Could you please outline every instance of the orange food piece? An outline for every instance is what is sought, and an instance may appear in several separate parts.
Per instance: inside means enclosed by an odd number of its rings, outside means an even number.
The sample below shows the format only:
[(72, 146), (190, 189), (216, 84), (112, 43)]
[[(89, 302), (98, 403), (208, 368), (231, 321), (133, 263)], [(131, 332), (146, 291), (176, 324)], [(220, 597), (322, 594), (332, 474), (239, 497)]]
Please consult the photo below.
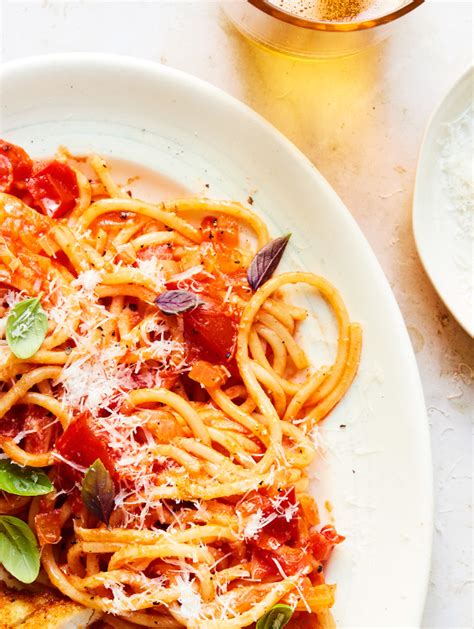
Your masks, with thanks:
[(204, 360), (198, 360), (193, 365), (189, 373), (189, 378), (208, 388), (222, 387), (228, 379), (228, 375), (225, 369), (220, 365), (216, 365)]

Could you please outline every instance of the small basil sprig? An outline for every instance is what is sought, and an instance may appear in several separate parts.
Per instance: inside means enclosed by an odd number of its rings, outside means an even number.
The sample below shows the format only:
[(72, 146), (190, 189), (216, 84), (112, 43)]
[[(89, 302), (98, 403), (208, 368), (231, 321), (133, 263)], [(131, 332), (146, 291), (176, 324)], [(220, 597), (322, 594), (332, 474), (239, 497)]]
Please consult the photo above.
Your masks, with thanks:
[(109, 520), (114, 504), (115, 494), (115, 488), (112, 478), (100, 459), (97, 459), (89, 468), (86, 473), (82, 486), (82, 499), (88, 511), (107, 524)]
[(6, 336), (8, 344), (13, 354), (20, 359), (27, 359), (34, 355), (41, 346), (45, 338), (48, 328), (48, 322), (46, 314), (42, 308), (40, 302), (40, 297), (23, 300), (16, 304), (12, 310), (7, 320), (6, 331)]
[(248, 282), (252, 289), (256, 290), (270, 278), (277, 267), (282, 257), (290, 238), (291, 234), (287, 234), (286, 236), (280, 237), (273, 240), (266, 244), (254, 257), (247, 271), (247, 276)]
[(155, 299), (155, 303), (163, 314), (170, 315), (182, 314), (195, 308), (202, 302), (197, 295), (189, 291), (183, 290), (169, 290), (162, 293)]
[(9, 460), (0, 460), (0, 490), (7, 492), (7, 493), (22, 496), (35, 496), (47, 494), (53, 490), (53, 486), (49, 478), (43, 471), (36, 468), (28, 467), (22, 467)]
[(262, 617), (257, 621), (256, 629), (280, 629), (287, 625), (293, 614), (293, 608), (288, 605), (282, 604), (278, 604), (274, 606)]
[(8, 572), (21, 582), (26, 583), (31, 583), (38, 577), (40, 566), (40, 553), (36, 539), (33, 533), (27, 524), (18, 518), (4, 515), (0, 517), (0, 562)]

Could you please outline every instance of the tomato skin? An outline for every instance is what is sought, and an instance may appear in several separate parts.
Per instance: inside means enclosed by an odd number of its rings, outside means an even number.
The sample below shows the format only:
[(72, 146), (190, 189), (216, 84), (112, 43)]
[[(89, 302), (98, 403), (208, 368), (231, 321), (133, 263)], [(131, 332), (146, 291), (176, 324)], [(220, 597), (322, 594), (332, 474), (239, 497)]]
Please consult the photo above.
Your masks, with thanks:
[(24, 449), (30, 453), (41, 453), (46, 452), (51, 448), (51, 444), (57, 434), (60, 427), (58, 423), (54, 423), (54, 418), (43, 408), (33, 405), (18, 404), (12, 407), (4, 416), (0, 421), (0, 436), (8, 438), (12, 438), (22, 431), (29, 433), (25, 435), (24, 442)]
[(194, 363), (188, 375), (190, 379), (198, 383), (207, 388), (217, 387), (221, 387), (224, 385), (228, 378), (223, 367), (214, 365), (206, 361), (199, 360)]
[(338, 534), (335, 528), (331, 525), (327, 525), (322, 528), (320, 532), (328, 541), (334, 545), (341, 543), (345, 540), (345, 536)]
[(59, 542), (61, 538), (61, 509), (55, 509), (48, 513), (38, 513), (34, 519), (36, 532), (40, 546), (43, 546), (47, 544), (54, 544)]
[(13, 182), (13, 170), (12, 166), (10, 162), (4, 155), (0, 154), (0, 192), (8, 192), (10, 189)]
[(292, 617), (287, 625), (286, 624), (286, 629), (321, 629), (321, 622), (318, 618), (317, 614), (305, 612), (296, 612)]
[(313, 563), (311, 555), (308, 552), (306, 548), (293, 548), (285, 545), (272, 552), (286, 574), (291, 575), (298, 573), (308, 574), (313, 568)]
[(6, 438), (13, 438), (22, 430), (26, 416), (27, 406), (19, 404), (13, 406), (0, 420), (0, 436)]
[(251, 568), (252, 578), (274, 578), (281, 576), (280, 567), (287, 576), (291, 576), (297, 573), (302, 573), (306, 574), (313, 570), (313, 562), (310, 554), (305, 548), (292, 548), (286, 545), (284, 545), (279, 548), (274, 550), (267, 550), (260, 548), (254, 548), (251, 557)]
[(24, 424), (24, 431), (34, 431), (25, 436), (25, 451), (33, 453), (41, 453), (48, 452), (51, 448), (58, 434), (60, 426), (58, 422), (54, 422), (54, 418), (43, 408), (31, 405), (28, 411)]
[[(25, 182), (31, 174), (33, 163), (27, 153), (20, 147), (0, 139), (0, 155), (3, 159), (0, 160), (3, 164), (0, 163), (0, 191), (7, 192), (16, 187), (23, 188)], [(2, 181), (1, 173), (6, 168), (11, 171), (12, 179), (8, 187), (3, 187), (1, 183), (5, 184), (5, 180)]]
[[(65, 459), (83, 467), (88, 468), (95, 460), (99, 458), (112, 476), (117, 479), (117, 473), (110, 450), (107, 445), (106, 439), (94, 428), (92, 421), (88, 416), (84, 414), (79, 417), (75, 422), (71, 424), (56, 442), (56, 451)], [(73, 485), (75, 481), (79, 480), (82, 476), (82, 474), (70, 466), (64, 463), (58, 464), (60, 480), (63, 488)]]
[[(294, 487), (291, 487), (288, 491), (279, 498), (279, 505), (278, 509), (280, 513), (274, 520), (270, 522), (263, 528), (263, 532), (277, 540), (281, 544), (290, 541), (295, 541), (298, 531), (298, 509), (293, 508), (297, 505)], [(267, 508), (268, 514), (275, 511), (274, 506)], [(290, 517), (285, 516), (285, 512), (292, 508)]]
[[(294, 487), (291, 487), (286, 491), (271, 498), (278, 504), (277, 508), (273, 505), (271, 499), (263, 492), (255, 492), (249, 495), (246, 501), (242, 504), (241, 509), (242, 513), (246, 515), (254, 513), (259, 509), (262, 513), (264, 519), (269, 519), (268, 523), (262, 527), (250, 541), (252, 543), (263, 549), (272, 550), (288, 542), (296, 542), (298, 538), (298, 530), (299, 508), (295, 508), (297, 503)], [(273, 516), (277, 516), (270, 520), (268, 516)]]
[(184, 337), (191, 354), (197, 358), (212, 363), (230, 363), (234, 356), (237, 339), (237, 323), (232, 317), (226, 314), (214, 303), (207, 301), (202, 305), (183, 315), (184, 329)]
[(77, 200), (79, 196), (79, 188), (76, 175), (72, 168), (65, 164), (56, 160), (52, 160), (45, 162), (40, 162), (34, 165), (32, 173), (26, 184), (27, 190), (31, 196), (33, 204), (45, 214), (51, 218), (58, 218), (75, 208)]
[(217, 216), (219, 217), (209, 216), (204, 217), (201, 223), (201, 228), (204, 240), (207, 241), (211, 241), (215, 244), (222, 245), (228, 248), (233, 249), (239, 245), (239, 234), (237, 221), (232, 217), (224, 215)]
[(204, 256), (203, 263), (207, 271), (212, 273), (221, 272), (232, 274), (242, 268), (243, 260), (239, 247), (239, 229), (237, 221), (231, 216), (221, 215), (217, 217), (208, 216), (203, 219), (201, 223), (201, 229), (203, 237), (203, 242), (201, 249)]
[(328, 525), (323, 527), (320, 532), (314, 530), (310, 532), (310, 544), (314, 557), (320, 561), (326, 561), (329, 557), (334, 546), (335, 545), (344, 541), (345, 537), (338, 534), (332, 525)]

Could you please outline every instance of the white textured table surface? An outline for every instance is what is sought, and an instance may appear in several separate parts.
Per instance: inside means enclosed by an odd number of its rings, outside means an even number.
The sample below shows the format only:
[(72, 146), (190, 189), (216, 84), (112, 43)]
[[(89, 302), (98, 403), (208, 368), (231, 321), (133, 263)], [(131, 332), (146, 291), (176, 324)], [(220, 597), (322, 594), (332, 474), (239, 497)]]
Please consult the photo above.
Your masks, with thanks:
[(423, 627), (472, 628), (472, 568), (473, 546), (472, 515), (472, 428), (474, 401), (474, 342), (461, 330), (440, 301), (423, 270), (415, 248), (411, 225), (411, 201), (418, 152), (427, 117), (448, 87), (472, 60), (472, 4), (468, 2), (428, 2), (405, 20), (404, 27), (383, 45), (347, 59), (318, 62), (300, 62), (263, 51), (239, 36), (225, 20), (216, 2), (147, 2), (19, 0), (1, 0), (0, 31), (2, 61), (24, 56), (63, 51), (100, 51), (134, 55), (161, 62), (206, 79), (250, 105), (283, 132), (312, 160), (346, 203), (364, 231), (382, 265), (396, 295), (410, 333), (420, 369), (429, 414), (433, 452), (436, 511), (432, 571)]

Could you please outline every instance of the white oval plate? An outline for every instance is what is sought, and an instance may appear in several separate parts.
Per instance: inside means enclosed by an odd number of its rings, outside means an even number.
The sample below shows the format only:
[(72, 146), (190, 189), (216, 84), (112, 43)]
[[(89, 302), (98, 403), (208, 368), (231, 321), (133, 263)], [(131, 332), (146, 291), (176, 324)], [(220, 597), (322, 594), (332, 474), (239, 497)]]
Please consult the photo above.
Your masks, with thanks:
[[(121, 157), (164, 174), (194, 192), (244, 201), (252, 194), (254, 207), (267, 221), (274, 235), (293, 232), (287, 266), (306, 268), (325, 276), (340, 289), (353, 319), (361, 322), (364, 329), (364, 349), (359, 374), (349, 393), (320, 429), (320, 438), (325, 446), (316, 468), (314, 486), (320, 505), (329, 498), (338, 529), (348, 538), (333, 554), (327, 579), (339, 583), (334, 615), (340, 627), (416, 627), (421, 621), (429, 571), (432, 521), (432, 486), (429, 434), (420, 380), (406, 329), (388, 284), (372, 252), (347, 209), (320, 174), (299, 151), (254, 112), (221, 91), (197, 79), (150, 62), (123, 57), (83, 54), (32, 58), (3, 65), (1, 135), (20, 144), (37, 157), (52, 153), (61, 142), (75, 151), (99, 151), (106, 157)], [(322, 508), (322, 518), (327, 521), (332, 516)], [(312, 337), (313, 350), (323, 345)]]
[(444, 184), (441, 157), (448, 124), (454, 121), (473, 103), (474, 83), (474, 67), (470, 67), (449, 91), (432, 116), (426, 130), (419, 158), (413, 205), (413, 228), (418, 251), (424, 267), (439, 295), (460, 325), (474, 338), (474, 307), (473, 303), (474, 261), (474, 242), (470, 236), (462, 231)]

